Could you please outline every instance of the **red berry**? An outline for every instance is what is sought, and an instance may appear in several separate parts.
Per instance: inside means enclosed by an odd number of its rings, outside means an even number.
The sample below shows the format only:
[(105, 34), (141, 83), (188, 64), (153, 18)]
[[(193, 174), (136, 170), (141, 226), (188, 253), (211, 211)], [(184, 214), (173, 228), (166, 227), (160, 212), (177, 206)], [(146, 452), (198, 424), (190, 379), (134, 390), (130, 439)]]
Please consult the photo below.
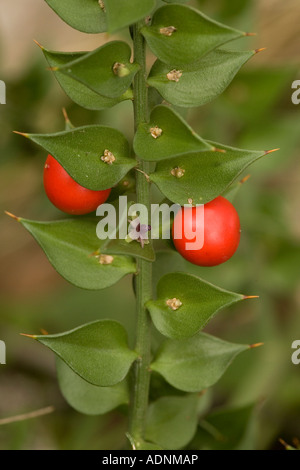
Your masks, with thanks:
[[(238, 214), (233, 205), (227, 200), (220, 196), (201, 207), (184, 207), (179, 211), (174, 220), (172, 233), (175, 246), (178, 252), (187, 260), (194, 264), (201, 266), (215, 266), (223, 263), (230, 259), (236, 251), (238, 247), (240, 239), (240, 222)], [(187, 249), (186, 244), (195, 242), (196, 236), (191, 240), (186, 237), (190, 233), (204, 234), (204, 239), (203, 246), (197, 249)], [(175, 239), (174, 233), (180, 234), (181, 238)], [(204, 219), (200, 215), (204, 208)]]
[(64, 212), (75, 215), (80, 215), (87, 214), (96, 210), (99, 205), (103, 203), (108, 199), (111, 189), (95, 191), (85, 188), (76, 182), (66, 171), (55, 158), (48, 154), (44, 169), (44, 185), (46, 193), (49, 199), (56, 207)]

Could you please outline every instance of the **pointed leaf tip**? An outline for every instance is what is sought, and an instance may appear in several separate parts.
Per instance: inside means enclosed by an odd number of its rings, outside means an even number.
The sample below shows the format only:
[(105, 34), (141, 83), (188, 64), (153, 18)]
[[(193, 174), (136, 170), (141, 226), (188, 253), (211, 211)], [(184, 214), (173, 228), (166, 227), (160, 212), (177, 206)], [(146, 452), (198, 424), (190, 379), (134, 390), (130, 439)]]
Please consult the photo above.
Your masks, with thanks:
[(67, 112), (64, 106), (62, 109), (62, 111), (63, 115), (66, 122), (70, 122)]
[(29, 134), (20, 132), (18, 131), (13, 131), (13, 133), (20, 135), (26, 138), (29, 138)]
[(257, 54), (266, 50), (268, 48), (260, 48), (255, 50), (255, 54)]
[[(199, 333), (189, 338), (182, 340), (169, 340), (165, 341), (159, 350), (151, 366), (152, 370), (154, 370), (164, 377), (167, 382), (174, 387), (186, 392), (199, 392), (214, 385), (223, 375), (236, 356), (249, 348), (248, 345), (235, 344), (224, 341), (205, 333)], [(178, 350), (180, 350), (180, 356), (178, 356)]]
[(265, 345), (264, 344), (263, 342), (259, 342), (261, 343), (257, 343), (250, 345), (249, 344), (250, 349), (254, 349)]
[(204, 328), (211, 318), (222, 309), (242, 300), (243, 296), (236, 293), (227, 291), (204, 281), (200, 278), (186, 273), (169, 273), (161, 278), (157, 286), (157, 301), (151, 300), (145, 304), (148, 309), (155, 327), (164, 335), (170, 338), (177, 339), (183, 339), (191, 337)]
[(41, 335), (37, 336), (36, 339), (51, 350), (71, 368), (73, 372), (89, 383), (101, 387), (109, 387), (115, 385), (124, 380), (133, 362), (136, 360), (137, 354), (128, 347), (127, 333), (124, 327), (120, 323), (110, 320), (99, 320), (81, 326), (66, 332), (47, 336)]
[(255, 32), (246, 32), (245, 35), (245, 36), (249, 37), (247, 36), (257, 36), (257, 33)]
[(293, 450), (297, 450), (297, 449), (288, 444), (288, 443), (281, 438), (278, 439), (278, 440), (280, 443), (285, 449), (285, 450), (289, 451)]
[(4, 213), (15, 220), (17, 220), (19, 223), (20, 219), (20, 218), (11, 213), (7, 211), (4, 211)]
[(278, 148), (274, 149), (265, 151), (265, 155), (267, 155), (275, 152), (280, 150), (280, 148)]
[(37, 40), (33, 39), (33, 40), (38, 47), (42, 50), (46, 50), (45, 49)]
[(32, 335), (28, 334), (20, 333), (21, 336), (28, 337), (33, 339), (37, 339), (37, 336), (36, 335)]
[(70, 120), (66, 110), (63, 106), (62, 111), (65, 122), (65, 127), (67, 131), (75, 128), (74, 127), (74, 126)]
[(259, 296), (243, 296), (243, 298), (244, 300), (253, 299), (259, 298)]

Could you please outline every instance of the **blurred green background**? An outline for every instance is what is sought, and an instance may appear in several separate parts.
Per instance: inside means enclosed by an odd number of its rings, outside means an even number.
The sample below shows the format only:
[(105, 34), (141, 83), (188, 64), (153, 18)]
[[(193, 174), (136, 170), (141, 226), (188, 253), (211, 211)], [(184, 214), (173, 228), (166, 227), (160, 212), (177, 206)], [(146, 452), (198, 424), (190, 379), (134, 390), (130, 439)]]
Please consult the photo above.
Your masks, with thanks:
[[(259, 36), (238, 41), (232, 48), (252, 48), (269, 47), (266, 51), (253, 58), (223, 95), (215, 102), (188, 112), (185, 117), (202, 137), (230, 145), (259, 150), (280, 147), (280, 151), (265, 157), (248, 170), (252, 177), (243, 186), (235, 201), (242, 222), (242, 241), (237, 253), (227, 264), (212, 268), (194, 268), (177, 256), (160, 253), (155, 271), (156, 279), (168, 270), (179, 269), (195, 273), (219, 286), (249, 295), (259, 295), (261, 299), (245, 302), (222, 312), (208, 325), (207, 331), (228, 340), (250, 343), (264, 342), (264, 346), (239, 357), (209, 396), (210, 410), (222, 410), (220, 426), (230, 430), (229, 442), (217, 445), (199, 430), (192, 448), (201, 448), (284, 449), (278, 438), (298, 446), (300, 437), (300, 367), (291, 363), (291, 343), (300, 337), (300, 108), (291, 103), (291, 83), (300, 77), (300, 5), (298, 0), (197, 0), (188, 3), (200, 6), (205, 13), (242, 30), (257, 32)], [(0, 365), (0, 419), (28, 412), (53, 404), (56, 412), (43, 417), (0, 426), (0, 449), (121, 449), (125, 444), (126, 415), (121, 409), (102, 417), (86, 417), (72, 410), (64, 401), (56, 383), (53, 353), (18, 333), (38, 333), (41, 328), (53, 333), (63, 331), (98, 318), (114, 317), (124, 324), (132, 341), (134, 334), (134, 300), (130, 277), (106, 291), (87, 292), (68, 285), (52, 268), (41, 250), (21, 226), (1, 214), (0, 219), (0, 338), (7, 343), (7, 365)], [(95, 48), (108, 39), (106, 35), (88, 36), (75, 31), (63, 23), (42, 0), (14, 0), (0, 4), (0, 79), (7, 83), (7, 104), (0, 107), (0, 124), (1, 186), (0, 208), (31, 219), (46, 220), (61, 218), (62, 214), (49, 204), (43, 190), (42, 177), (45, 154), (37, 147), (19, 136), (11, 134), (13, 130), (32, 132), (50, 132), (62, 130), (64, 125), (61, 109), (65, 106), (74, 125), (101, 123), (115, 126), (132, 138), (132, 112), (130, 103), (123, 103), (108, 111), (89, 112), (71, 103), (60, 89), (32, 39), (36, 39), (50, 49), (65, 50), (86, 50)], [(149, 54), (149, 65), (153, 59)]]

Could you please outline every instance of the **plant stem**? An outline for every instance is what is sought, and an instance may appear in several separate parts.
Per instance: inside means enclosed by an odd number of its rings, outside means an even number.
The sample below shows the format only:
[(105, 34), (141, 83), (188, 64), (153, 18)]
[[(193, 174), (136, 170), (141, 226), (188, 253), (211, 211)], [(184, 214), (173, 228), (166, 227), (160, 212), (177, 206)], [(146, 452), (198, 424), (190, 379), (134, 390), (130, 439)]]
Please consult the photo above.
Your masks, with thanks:
[[(136, 350), (139, 354), (139, 358), (134, 365), (131, 403), (130, 418), (130, 434), (136, 443), (144, 439), (144, 429), (148, 404), (150, 377), (149, 367), (151, 356), (151, 321), (148, 313), (145, 307), (145, 303), (152, 298), (152, 263), (146, 260), (138, 259), (137, 264), (136, 287), (137, 325), (136, 334)], [(134, 25), (133, 31), (134, 51), (134, 57), (136, 62), (140, 65), (140, 69), (135, 78), (134, 85), (134, 108), (135, 130), (139, 124), (148, 121), (148, 97), (146, 79), (146, 67), (145, 46), (144, 37), (138, 32), (145, 23), (142, 21)], [(137, 203), (145, 205), (148, 209), (148, 214), (150, 214), (150, 185), (143, 173), (149, 173), (149, 163), (141, 161), (137, 158), (139, 170), (143, 171), (136, 172), (136, 183)]]

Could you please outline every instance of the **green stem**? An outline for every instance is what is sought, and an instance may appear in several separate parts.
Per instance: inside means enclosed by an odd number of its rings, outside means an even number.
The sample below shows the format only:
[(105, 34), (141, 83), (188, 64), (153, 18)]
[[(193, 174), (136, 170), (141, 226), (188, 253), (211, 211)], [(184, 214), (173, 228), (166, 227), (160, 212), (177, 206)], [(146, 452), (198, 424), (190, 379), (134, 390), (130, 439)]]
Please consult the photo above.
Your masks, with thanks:
[[(130, 417), (130, 434), (136, 443), (140, 441), (144, 438), (144, 429), (148, 404), (150, 378), (151, 340), (150, 336), (151, 328), (151, 321), (148, 313), (145, 307), (145, 303), (152, 298), (152, 263), (146, 260), (138, 259), (137, 264), (136, 287), (137, 323), (136, 336), (136, 350), (139, 354), (139, 358), (134, 365), (134, 372), (132, 388), (131, 410)], [(134, 108), (135, 130), (140, 123), (148, 122), (148, 97), (146, 79), (146, 67), (145, 46), (144, 37), (138, 32), (144, 24), (143, 20), (135, 25), (133, 30), (134, 52), (135, 61), (140, 65), (140, 70), (137, 74), (134, 83)], [(142, 172), (136, 172), (136, 184), (137, 202), (146, 206), (150, 215), (150, 185)], [(141, 161), (137, 159), (139, 169), (146, 173), (149, 173), (149, 163)]]

